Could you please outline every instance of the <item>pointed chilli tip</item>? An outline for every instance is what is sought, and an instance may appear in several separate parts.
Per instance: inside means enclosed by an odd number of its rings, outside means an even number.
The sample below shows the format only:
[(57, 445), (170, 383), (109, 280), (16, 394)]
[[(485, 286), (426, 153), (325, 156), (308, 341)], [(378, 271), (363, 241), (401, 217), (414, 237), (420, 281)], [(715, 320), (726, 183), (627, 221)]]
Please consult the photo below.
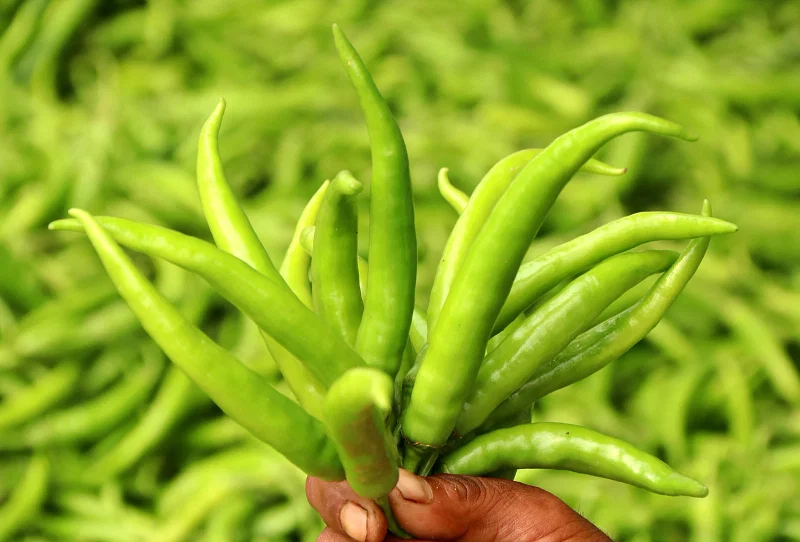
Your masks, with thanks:
[(708, 199), (704, 199), (702, 207), (701, 214), (704, 216), (711, 216), (712, 214), (712, 208), (709, 200)]
[(338, 24), (334, 23), (332, 26), (332, 31), (334, 36), (334, 40), (337, 48), (341, 54), (342, 52), (342, 46), (351, 46), (346, 36)]
[(202, 132), (210, 132), (215, 135), (219, 133), (222, 120), (226, 107), (226, 103), (225, 99), (221, 97), (217, 103), (213, 111), (205, 122), (203, 127)]

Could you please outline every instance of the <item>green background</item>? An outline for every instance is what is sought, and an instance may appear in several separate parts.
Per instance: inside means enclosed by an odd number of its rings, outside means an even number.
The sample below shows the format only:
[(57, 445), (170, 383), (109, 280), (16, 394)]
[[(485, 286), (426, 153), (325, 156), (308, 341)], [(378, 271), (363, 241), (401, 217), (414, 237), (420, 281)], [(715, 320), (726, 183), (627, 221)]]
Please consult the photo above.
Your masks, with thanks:
[[(629, 170), (619, 179), (579, 174), (562, 193), (530, 251), (535, 254), (623, 215), (647, 209), (699, 213), (703, 198), (710, 198), (715, 215), (740, 225), (739, 233), (712, 239), (709, 257), (666, 319), (636, 348), (593, 377), (543, 399), (534, 412), (537, 419), (577, 423), (630, 441), (710, 486), (706, 500), (660, 497), (610, 481), (570, 473), (526, 472), (519, 476), (562, 497), (617, 540), (800, 540), (800, 398), (794, 390), (800, 355), (800, 2), (725, 0), (598, 1), (359, 1), (153, 0), (149, 2), (74, 0), (0, 0), (0, 405), (70, 359), (81, 366), (80, 380), (51, 410), (91, 403), (137, 370), (150, 342), (114, 296), (44, 324), (29, 317), (35, 308), (109, 282), (89, 244), (78, 235), (47, 232), (46, 224), (74, 207), (157, 223), (208, 239), (194, 183), (197, 134), (221, 95), (228, 105), (219, 142), (226, 172), (273, 259), (279, 262), (304, 203), (323, 181), (348, 168), (369, 187), (369, 142), (357, 101), (334, 50), (329, 24), (339, 22), (358, 49), (398, 119), (407, 143), (415, 192), (420, 262), (417, 303), (425, 306), (436, 263), (456, 216), (436, 191), (436, 172), (446, 166), (454, 183), (468, 194), (494, 162), (519, 149), (547, 145), (555, 136), (606, 112), (637, 109), (690, 126), (702, 139), (692, 144), (631, 134), (609, 143), (597, 157)], [(213, 461), (254, 443), (205, 400), (196, 397), (132, 465), (101, 483), (85, 483), (82, 474), (145, 414), (155, 388), (100, 425), (38, 452), (50, 458), (51, 470), (46, 502), (24, 531), (33, 540), (148, 540), (171, 527), (164, 539), (214, 540), (225, 526), (236, 540), (313, 540), (321, 526), (304, 503), (301, 475), (285, 477), (285, 483), (244, 488), (228, 482), (236, 461)], [(207, 332), (260, 370), (278, 378), (265, 350), (234, 310), (180, 271), (140, 260), (157, 284), (183, 304), (205, 295), (199, 319)], [(190, 517), (191, 506), (163, 505), (164, 495), (204, 467), (220, 494), (200, 517)], [(1, 425), (0, 503), (19, 480), (32, 452), (5, 444)], [(286, 464), (264, 451), (270, 466)], [(359, 239), (366, 257), (366, 234)]]

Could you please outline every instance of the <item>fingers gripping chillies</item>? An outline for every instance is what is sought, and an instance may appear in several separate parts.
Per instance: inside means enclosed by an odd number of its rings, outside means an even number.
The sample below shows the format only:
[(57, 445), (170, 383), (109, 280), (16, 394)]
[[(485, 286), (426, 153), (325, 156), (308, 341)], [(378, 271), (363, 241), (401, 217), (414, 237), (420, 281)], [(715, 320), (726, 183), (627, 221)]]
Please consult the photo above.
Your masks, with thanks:
[(369, 246), (370, 278), (368, 282), (363, 315), (356, 342), (356, 349), (368, 365), (377, 367), (393, 376), (400, 365), (408, 334), (414, 303), (417, 261), (417, 252), (412, 194), (407, 154), (402, 135), (397, 124), (360, 57), (338, 26), (334, 25), (333, 30), (336, 45), (348, 76), (357, 91), (369, 133), (373, 165), (370, 193), (370, 223)]
[(691, 140), (696, 139), (681, 126), (649, 115), (638, 113), (616, 113), (594, 120), (558, 138), (523, 168), (497, 203), (478, 234), (454, 280), (438, 320), (432, 323), (427, 354), (419, 370), (408, 409), (403, 416), (403, 433), (410, 441), (435, 446), (442, 446), (450, 435), (475, 378), (495, 321), (508, 294), (522, 259), (556, 197), (575, 172), (608, 140), (629, 131), (644, 131)]

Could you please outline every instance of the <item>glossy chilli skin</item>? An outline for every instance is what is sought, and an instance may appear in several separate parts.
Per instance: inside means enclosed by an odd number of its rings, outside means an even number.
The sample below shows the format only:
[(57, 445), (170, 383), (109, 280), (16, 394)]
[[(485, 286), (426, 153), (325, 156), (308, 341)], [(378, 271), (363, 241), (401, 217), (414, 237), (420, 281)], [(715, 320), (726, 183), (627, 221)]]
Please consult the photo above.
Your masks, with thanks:
[(370, 238), (369, 251), (370, 275), (364, 305), (364, 311), (356, 342), (356, 350), (370, 366), (377, 367), (392, 376), (397, 372), (406, 343), (414, 304), (417, 262), (417, 251), (412, 192), (406, 148), (398, 126), (360, 57), (338, 26), (334, 25), (333, 30), (335, 42), (346, 71), (358, 94), (369, 132), (373, 166), (370, 190)]
[(572, 241), (565, 243), (522, 265), (515, 279), (514, 284), (495, 324), (495, 330), (502, 329), (541, 295), (561, 280), (606, 258), (648, 242), (657, 240), (688, 239), (716, 234), (736, 232), (736, 226), (716, 218), (674, 213), (642, 212), (618, 219)]
[[(221, 99), (203, 127), (198, 144), (197, 183), (203, 210), (214, 244), (163, 227), (71, 210), (71, 218), (52, 222), (50, 229), (85, 232), (124, 303), (107, 287), (37, 309), (19, 328), (13, 347), (34, 357), (64, 344), (76, 359), (47, 372), (32, 387), (0, 405), (1, 443), (7, 450), (81, 441), (104, 431), (142, 405), (163, 371), (163, 356), (154, 348), (143, 348), (141, 369), (89, 402), (28, 424), (79, 386), (78, 356), (110, 333), (130, 333), (138, 322), (172, 362), (152, 406), (128, 434), (94, 461), (93, 483), (124, 471), (137, 462), (200, 398), (194, 383), (235, 422), (310, 475), (332, 481), (346, 479), (357, 494), (378, 503), (394, 536), (405, 536), (387, 503), (401, 465), (419, 475), (437, 472), (512, 478), (519, 468), (567, 469), (617, 480), (666, 495), (706, 496), (706, 487), (630, 445), (585, 428), (555, 423), (529, 423), (534, 400), (586, 377), (613, 361), (653, 329), (697, 270), (713, 235), (735, 232), (737, 226), (713, 217), (707, 201), (700, 216), (662, 212), (640, 213), (612, 222), (523, 264), (523, 258), (560, 191), (577, 171), (616, 176), (626, 172), (592, 158), (601, 146), (618, 135), (637, 130), (691, 141), (695, 137), (677, 124), (643, 113), (612, 113), (574, 129), (542, 149), (526, 149), (499, 160), (470, 196), (453, 187), (444, 168), (438, 178), (441, 193), (459, 215), (440, 262), (427, 310), (414, 304), (417, 253), (408, 158), (400, 129), (360, 57), (338, 26), (333, 29), (334, 41), (361, 104), (369, 133), (373, 170), (369, 187), (370, 223), (369, 264), (358, 255), (357, 202), (362, 186), (347, 170), (322, 183), (301, 214), (280, 268), (276, 269), (225, 177), (219, 150), (219, 134), (226, 103)], [(263, 368), (222, 348), (197, 326), (215, 291), (252, 319), (248, 338), (262, 336), (289, 391), (284, 394), (275, 389)], [(241, 481), (225, 481), (192, 499), (188, 509), (206, 511), (236, 489), (276, 481), (259, 448), (219, 458)], [(188, 270), (211, 286), (188, 307), (170, 295), (170, 280), (149, 283), (120, 246)], [(35, 458), (20, 493), (18, 517), (40, 504), (48, 464)], [(681, 254), (666, 250), (628, 251), (650, 241), (693, 239)], [(163, 500), (176, 503), (201, 476), (173, 486)], [(167, 538), (192, 530), (177, 520), (159, 535)], [(655, 273), (661, 275), (645, 293), (636, 285)], [(44, 333), (64, 339), (46, 345), (31, 339)], [(796, 383), (782, 387), (789, 398), (797, 396)], [(690, 391), (702, 374), (698, 372), (681, 389)], [(91, 325), (76, 326), (91, 310)], [(103, 318), (115, 324), (99, 333)], [(748, 320), (738, 310), (737, 326)]]
[[(626, 132), (645, 131), (690, 140), (697, 139), (679, 125), (643, 113), (617, 113), (601, 117), (558, 138), (524, 167), (495, 206), (477, 237), (457, 274), (440, 316), (430, 332), (428, 351), (419, 371), (408, 409), (404, 414), (402, 424), (404, 436), (411, 442), (435, 447), (443, 445), (450, 436), (467, 395), (472, 387), (494, 324), (526, 251), (561, 189), (580, 168), (607, 141)], [(474, 295), (479, 290), (483, 295)]]
[[(484, 431), (490, 429), (493, 423), (513, 415), (516, 411), (526, 408), (545, 395), (589, 376), (623, 354), (655, 327), (697, 270), (709, 245), (710, 237), (705, 237), (691, 241), (679, 258), (658, 280), (638, 303), (621, 313), (598, 324), (578, 337), (555, 357), (541, 365), (528, 382), (520, 387), (491, 413), (483, 426)], [(711, 217), (711, 203), (705, 201), (702, 210), (702, 216)]]
[(266, 380), (244, 367), (241, 363), (188, 322), (170, 305), (140, 273), (111, 237), (96, 220), (85, 212), (74, 210), (73, 214), (85, 230), (117, 288), (140, 319), (145, 329), (171, 359), (183, 369), (224, 411), (254, 434), (269, 444), (305, 471), (326, 479), (343, 479), (343, 471), (338, 456), (321, 423), (310, 416), (294, 403), (272, 388)]
[(348, 172), (341, 172), (330, 184), (317, 217), (313, 248), (311, 272), (313, 286), (312, 291), (315, 311), (352, 347), (355, 343), (363, 310), (359, 278), (357, 248), (357, 214), (355, 198), (361, 191), (361, 184)]
[[(501, 160), (484, 176), (465, 205), (459, 204), (459, 219), (449, 237), (437, 270), (427, 314), (429, 325), (433, 326), (437, 320), (456, 274), (464, 260), (471, 245), (497, 202), (505, 192), (518, 173), (532, 160), (541, 153), (543, 149), (535, 148), (516, 152)], [(625, 173), (624, 169), (616, 168), (595, 159), (591, 159), (581, 167), (581, 171), (602, 175), (616, 176)], [(446, 198), (451, 189), (446, 168), (439, 173), (439, 186)]]
[[(281, 287), (286, 286), (302, 301), (302, 296), (308, 289), (308, 262), (293, 262), (291, 248), (287, 252), (287, 261), (297, 266), (297, 270), (289, 268), (290, 272), (305, 272), (305, 277), (299, 280), (292, 274), (285, 283), (283, 275), (277, 271), (235, 196), (225, 177), (219, 152), (218, 137), (226, 102), (221, 98), (216, 108), (203, 127), (198, 144), (197, 183), (204, 213), (216, 245), (221, 249), (237, 257)], [(324, 384), (303, 363), (281, 344), (268, 334), (260, 331), (271, 355), (298, 401), (310, 413), (317, 418), (321, 415), (322, 403), (325, 390)], [(312, 198), (311, 208), (315, 210), (313, 204), (316, 198)], [(327, 183), (320, 190), (324, 192)]]
[(541, 363), (560, 352), (570, 341), (587, 328), (594, 318), (612, 301), (628, 289), (650, 275), (665, 270), (674, 262), (678, 255), (670, 251), (643, 251), (623, 254), (610, 258), (573, 281), (559, 293), (522, 321), (520, 325), (484, 359), (477, 376), (474, 390), (465, 403), (456, 427), (456, 434), (463, 435), (478, 427), (501, 402), (527, 381)]
[[(349, 368), (363, 365), (361, 358), (331, 329), (317, 316), (302, 304), (286, 286), (282, 279), (278, 282), (262, 275), (236, 257), (226, 254), (204, 241), (163, 228), (118, 218), (98, 217), (97, 221), (118, 242), (149, 255), (162, 258), (201, 275), (222, 294), (249, 316), (272, 337), (305, 363), (309, 369), (324, 384), (329, 385)], [(80, 231), (84, 228), (78, 221), (64, 220), (52, 223), (50, 228)], [(271, 310), (274, 305), (283, 309), (279, 312)]]
[(441, 463), (441, 472), (456, 474), (480, 475), (503, 468), (539, 468), (562, 469), (586, 473), (627, 483), (664, 495), (685, 495), (704, 498), (709, 490), (698, 482), (675, 471), (666, 464), (626, 443), (579, 426), (557, 423), (533, 423), (494, 431), (478, 437), (462, 447), (444, 457)]

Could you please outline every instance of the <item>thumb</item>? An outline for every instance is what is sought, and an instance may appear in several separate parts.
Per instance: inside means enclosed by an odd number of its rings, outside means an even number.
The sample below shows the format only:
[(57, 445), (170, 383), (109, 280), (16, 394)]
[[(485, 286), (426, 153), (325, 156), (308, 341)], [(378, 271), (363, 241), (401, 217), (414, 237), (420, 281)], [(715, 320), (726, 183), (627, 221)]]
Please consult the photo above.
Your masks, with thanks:
[(555, 496), (541, 489), (507, 480), (466, 476), (444, 475), (423, 478), (401, 470), (400, 480), (389, 497), (395, 516), (404, 529), (417, 539), (430, 540), (515, 542), (610, 541), (605, 534)]

